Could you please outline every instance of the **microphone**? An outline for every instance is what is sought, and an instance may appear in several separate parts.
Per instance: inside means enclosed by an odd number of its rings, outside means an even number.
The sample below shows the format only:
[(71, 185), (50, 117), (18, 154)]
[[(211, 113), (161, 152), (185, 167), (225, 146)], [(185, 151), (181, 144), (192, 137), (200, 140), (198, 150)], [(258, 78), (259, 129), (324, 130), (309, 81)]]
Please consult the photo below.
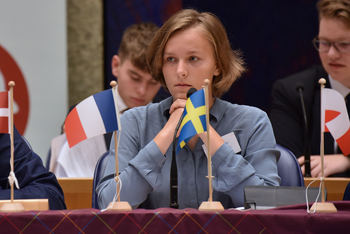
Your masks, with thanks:
[(309, 136), (308, 127), (308, 123), (307, 119), (306, 110), (304, 102), (303, 93), (304, 87), (303, 83), (299, 82), (298, 82), (296, 86), (296, 90), (299, 92), (301, 103), (302, 108), (303, 112), (304, 124), (304, 143), (305, 141), (304, 148), (304, 152), (305, 164), (304, 162), (305, 168), (305, 177), (311, 177), (311, 173), (310, 158), (311, 152)]
[[(175, 129), (173, 140), (172, 158), (170, 176), (170, 208), (174, 208), (177, 209), (179, 208), (178, 199), (178, 176), (177, 172), (176, 153), (175, 149), (176, 141), (176, 136), (184, 116), (183, 117), (183, 113)], [(194, 93), (197, 91), (195, 88), (190, 88), (187, 93), (187, 98), (188, 98)]]

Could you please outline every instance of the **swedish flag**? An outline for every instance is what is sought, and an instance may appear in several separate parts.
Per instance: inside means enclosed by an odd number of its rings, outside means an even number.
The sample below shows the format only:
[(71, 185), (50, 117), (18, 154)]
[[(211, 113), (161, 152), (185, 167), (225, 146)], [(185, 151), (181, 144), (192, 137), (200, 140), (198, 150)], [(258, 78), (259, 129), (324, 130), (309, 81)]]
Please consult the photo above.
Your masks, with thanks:
[(180, 127), (180, 134), (178, 139), (177, 154), (180, 149), (184, 147), (189, 140), (195, 135), (199, 133), (205, 132), (207, 130), (206, 121), (206, 114), (205, 99), (204, 88), (192, 94), (187, 100), (185, 108), (183, 113), (184, 117)]

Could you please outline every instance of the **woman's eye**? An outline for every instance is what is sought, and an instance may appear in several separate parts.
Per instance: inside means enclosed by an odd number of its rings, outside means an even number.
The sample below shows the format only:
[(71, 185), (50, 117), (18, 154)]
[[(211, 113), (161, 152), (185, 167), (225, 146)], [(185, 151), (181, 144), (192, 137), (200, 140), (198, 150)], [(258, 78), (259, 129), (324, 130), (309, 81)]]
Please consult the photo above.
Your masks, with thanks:
[(190, 56), (190, 61), (194, 61), (198, 60), (198, 58), (194, 56), (192, 56), (191, 58)]

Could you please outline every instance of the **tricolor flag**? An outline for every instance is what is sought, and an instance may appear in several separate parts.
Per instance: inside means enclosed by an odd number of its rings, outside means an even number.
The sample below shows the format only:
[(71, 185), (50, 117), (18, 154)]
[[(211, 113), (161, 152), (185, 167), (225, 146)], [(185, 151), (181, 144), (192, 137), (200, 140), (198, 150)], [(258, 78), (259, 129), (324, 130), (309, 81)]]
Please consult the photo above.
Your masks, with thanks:
[(204, 88), (194, 93), (187, 99), (185, 108), (183, 114), (184, 117), (180, 126), (180, 134), (178, 140), (177, 152), (186, 145), (187, 142), (195, 135), (199, 133), (205, 132), (207, 130), (206, 121), (206, 116), (205, 97)]
[(99, 135), (118, 130), (118, 126), (120, 126), (118, 112), (117, 104), (114, 97), (114, 93), (113, 89), (109, 89), (96, 94), (91, 96), (87, 98), (81, 102), (70, 112), (65, 121), (65, 128), (67, 140), (70, 148), (82, 141), (89, 138)]
[(9, 134), (10, 132), (10, 115), (9, 100), (10, 100), (8, 91), (3, 91), (5, 92), (0, 92), (0, 133), (5, 133)]
[(332, 89), (327, 88), (323, 88), (322, 92), (321, 109), (321, 128), (322, 132), (330, 132), (333, 137), (336, 141), (343, 154), (347, 157), (350, 153), (350, 123), (347, 110), (344, 99), (341, 94), (336, 91)]

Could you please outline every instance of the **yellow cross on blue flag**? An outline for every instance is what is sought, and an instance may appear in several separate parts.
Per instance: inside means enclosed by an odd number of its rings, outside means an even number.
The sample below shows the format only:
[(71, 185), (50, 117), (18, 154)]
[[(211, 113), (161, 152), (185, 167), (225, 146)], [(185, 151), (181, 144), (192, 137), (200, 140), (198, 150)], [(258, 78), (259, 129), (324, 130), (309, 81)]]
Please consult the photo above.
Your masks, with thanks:
[(180, 134), (178, 139), (177, 154), (193, 136), (199, 133), (205, 132), (207, 130), (206, 121), (206, 114), (205, 99), (204, 88), (194, 93), (187, 99), (185, 108), (183, 114), (184, 117), (180, 126)]

